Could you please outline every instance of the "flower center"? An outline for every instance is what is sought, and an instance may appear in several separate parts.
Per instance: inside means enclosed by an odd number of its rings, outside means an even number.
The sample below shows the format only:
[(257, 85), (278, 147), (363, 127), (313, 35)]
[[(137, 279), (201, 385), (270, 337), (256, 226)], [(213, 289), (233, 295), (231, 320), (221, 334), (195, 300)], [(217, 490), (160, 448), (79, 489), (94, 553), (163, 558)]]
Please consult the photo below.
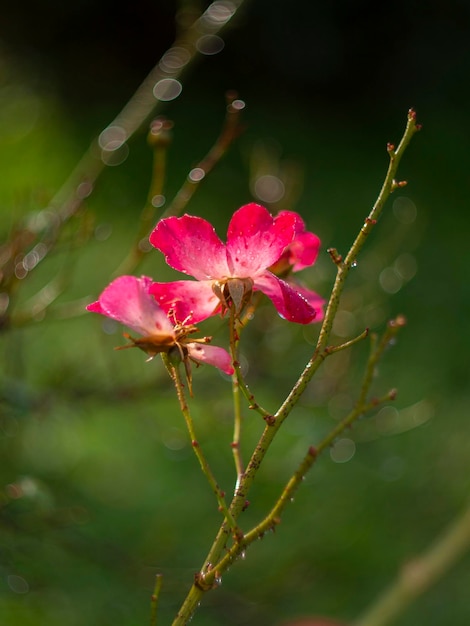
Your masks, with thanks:
[(246, 278), (229, 278), (219, 281), (215, 281), (212, 285), (213, 292), (220, 300), (222, 308), (222, 317), (232, 306), (238, 316), (246, 304), (250, 301), (253, 289), (253, 280), (248, 277)]

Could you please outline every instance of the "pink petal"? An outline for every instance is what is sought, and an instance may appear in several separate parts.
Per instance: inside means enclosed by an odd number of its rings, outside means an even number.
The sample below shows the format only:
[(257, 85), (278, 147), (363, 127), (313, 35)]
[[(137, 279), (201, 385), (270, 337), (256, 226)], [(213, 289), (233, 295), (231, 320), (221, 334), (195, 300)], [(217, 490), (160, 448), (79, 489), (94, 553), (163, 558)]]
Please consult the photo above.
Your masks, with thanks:
[(213, 292), (211, 281), (194, 281), (186, 280), (184, 281), (176, 281), (168, 283), (160, 283), (156, 282), (151, 285), (150, 292), (162, 308), (168, 313), (171, 309), (176, 322), (181, 323), (186, 320), (190, 323), (197, 323), (217, 313), (220, 307), (220, 302)]
[(288, 245), (279, 261), (279, 269), (286, 265), (295, 272), (299, 271), (312, 265), (316, 261), (321, 243), (319, 237), (313, 233), (306, 230), (304, 221), (298, 213), (290, 211), (281, 211), (279, 216), (287, 214), (292, 215), (296, 219), (295, 226), (295, 235), (293, 241)]
[(235, 212), (229, 224), (227, 236), (227, 260), (230, 270), (230, 276), (239, 278), (252, 277), (263, 271), (277, 261), (286, 247), (293, 240), (296, 218), (289, 211), (274, 218), (263, 206), (252, 203), (243, 206)]
[(164, 254), (168, 265), (177, 270), (195, 277), (199, 280), (203, 280), (228, 276), (229, 272), (227, 264), (225, 246), (220, 240), (211, 224), (202, 218), (188, 215), (180, 217), (170, 217), (160, 221), (150, 236), (150, 243)]
[(254, 288), (261, 291), (270, 298), (281, 316), (289, 321), (304, 324), (312, 323), (316, 315), (316, 310), (309, 304), (305, 298), (287, 283), (271, 273), (267, 271), (255, 279), (254, 284)]
[(121, 276), (108, 285), (101, 294), (97, 302), (91, 304), (86, 307), (90, 311), (100, 313), (125, 325), (142, 335), (149, 335), (158, 331), (173, 332), (173, 326), (168, 319), (164, 310), (158, 305), (153, 296), (148, 293), (153, 280), (144, 276), (139, 279), (133, 276)]
[(316, 316), (312, 321), (316, 323), (322, 321), (324, 316), (324, 305), (326, 301), (320, 296), (316, 292), (312, 291), (296, 282), (289, 281), (289, 283), (293, 289), (299, 293), (309, 304), (316, 312)]
[(188, 349), (190, 357), (195, 360), (202, 363), (207, 363), (218, 368), (229, 375), (233, 374), (234, 370), (231, 362), (231, 358), (228, 352), (222, 348), (205, 344), (197, 343), (188, 343), (186, 345)]
[(293, 272), (299, 271), (314, 264), (317, 258), (320, 246), (320, 238), (313, 233), (307, 231), (296, 235), (292, 243), (288, 246), (287, 251), (289, 258), (289, 263), (292, 267)]

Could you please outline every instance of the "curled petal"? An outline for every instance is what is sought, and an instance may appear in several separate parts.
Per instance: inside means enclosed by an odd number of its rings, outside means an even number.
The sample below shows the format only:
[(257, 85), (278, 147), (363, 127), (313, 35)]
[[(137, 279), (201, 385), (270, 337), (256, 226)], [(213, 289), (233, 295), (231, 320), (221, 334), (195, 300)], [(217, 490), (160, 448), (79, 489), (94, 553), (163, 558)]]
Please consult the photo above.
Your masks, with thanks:
[(243, 206), (235, 212), (229, 224), (227, 236), (227, 260), (230, 271), (230, 276), (239, 278), (252, 277), (263, 271), (277, 261), (286, 247), (293, 239), (296, 220), (295, 214), (287, 211), (274, 218), (264, 207), (255, 203), (251, 203)]
[(308, 324), (315, 320), (316, 311), (298, 291), (293, 288), (286, 282), (267, 271), (257, 277), (254, 282), (254, 288), (261, 291), (271, 299), (278, 312), (281, 316), (289, 321), (304, 324)]
[(186, 320), (190, 323), (197, 323), (217, 313), (220, 308), (220, 301), (213, 292), (211, 281), (196, 281), (185, 280), (166, 283), (160, 283), (156, 282), (151, 285), (150, 292), (158, 303), (167, 313), (172, 311), (172, 315), (177, 322), (181, 323)]
[(269, 268), (274, 274), (280, 275), (291, 270), (295, 272), (299, 271), (314, 264), (317, 258), (321, 242), (318, 236), (311, 232), (306, 230), (304, 221), (297, 213), (290, 211), (282, 211), (279, 215), (279, 217), (287, 214), (292, 215), (296, 219), (295, 226), (295, 236), (291, 243), (288, 245), (279, 259), (273, 266)]
[(173, 327), (165, 312), (157, 303), (149, 291), (152, 282), (150, 278), (143, 276), (139, 278), (132, 276), (121, 276), (110, 283), (101, 294), (98, 300), (86, 307), (88, 311), (100, 313), (125, 325), (142, 335), (151, 335), (157, 332), (173, 333)]
[(297, 235), (287, 249), (287, 252), (289, 256), (289, 264), (294, 272), (299, 271), (314, 264), (317, 258), (320, 246), (320, 240), (318, 236), (313, 233), (307, 231)]
[(193, 360), (203, 363), (207, 363), (216, 367), (229, 375), (233, 374), (234, 370), (231, 362), (231, 358), (228, 352), (222, 348), (215, 346), (199, 343), (189, 343), (185, 345), (188, 349), (189, 355)]
[(207, 280), (229, 275), (227, 263), (225, 246), (220, 240), (211, 224), (200, 217), (185, 215), (181, 217), (171, 217), (161, 220), (150, 235), (150, 243), (164, 254), (168, 265), (179, 271), (192, 276), (199, 280)]
[(325, 300), (315, 292), (295, 282), (289, 280), (290, 286), (302, 296), (316, 312), (313, 322), (322, 322), (324, 315), (324, 310)]

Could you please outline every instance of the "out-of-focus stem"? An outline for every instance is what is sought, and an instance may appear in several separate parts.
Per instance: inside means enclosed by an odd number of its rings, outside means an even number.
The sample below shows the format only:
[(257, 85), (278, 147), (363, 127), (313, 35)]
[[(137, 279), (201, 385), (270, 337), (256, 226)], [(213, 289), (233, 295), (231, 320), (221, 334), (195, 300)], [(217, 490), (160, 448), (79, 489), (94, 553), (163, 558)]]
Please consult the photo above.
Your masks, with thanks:
[[(107, 165), (102, 158), (102, 137), (108, 131), (117, 134), (113, 148), (117, 149), (131, 138), (154, 114), (161, 101), (154, 95), (154, 88), (162, 80), (181, 79), (183, 75), (200, 55), (197, 43), (206, 35), (217, 35), (229, 24), (246, 0), (232, 0), (223, 12), (214, 10), (214, 1), (202, 15), (181, 31), (173, 44), (162, 58), (171, 57), (171, 65), (165, 63), (160, 60), (151, 71), (115, 119), (111, 121), (101, 134), (92, 141), (89, 147), (69, 177), (50, 203), (50, 207), (56, 207), (61, 220), (65, 221), (79, 209), (86, 197), (91, 193), (98, 178)], [(167, 85), (171, 86), (171, 81)]]
[(225, 154), (232, 143), (241, 133), (240, 118), (240, 113), (245, 108), (245, 103), (237, 97), (236, 92), (230, 91), (226, 94), (227, 106), (226, 115), (222, 131), (209, 151), (189, 173), (184, 183), (164, 213), (162, 217), (176, 215), (180, 215), (185, 209), (188, 203), (208, 173), (212, 170)]
[(133, 244), (128, 254), (114, 274), (116, 276), (133, 272), (146, 253), (150, 248), (148, 237), (151, 229), (154, 225), (155, 219), (156, 208), (154, 199), (162, 196), (164, 187), (167, 157), (168, 148), (171, 142), (171, 136), (170, 132), (173, 125), (170, 121), (163, 118), (155, 119), (151, 125), (148, 137), (148, 142), (153, 150), (153, 164), (151, 182), (146, 204), (141, 214), (139, 229)]
[(353, 626), (386, 626), (391, 623), (420, 595), (426, 591), (442, 577), (470, 547), (470, 508), (468, 508), (453, 521), (444, 532), (421, 556), (417, 557), (406, 563), (399, 573), (397, 578), (362, 615), (353, 622)]
[(151, 626), (157, 626), (157, 616), (158, 602), (162, 585), (163, 579), (162, 574), (157, 574), (156, 577), (155, 585), (153, 593), (151, 597), (151, 618), (150, 622)]

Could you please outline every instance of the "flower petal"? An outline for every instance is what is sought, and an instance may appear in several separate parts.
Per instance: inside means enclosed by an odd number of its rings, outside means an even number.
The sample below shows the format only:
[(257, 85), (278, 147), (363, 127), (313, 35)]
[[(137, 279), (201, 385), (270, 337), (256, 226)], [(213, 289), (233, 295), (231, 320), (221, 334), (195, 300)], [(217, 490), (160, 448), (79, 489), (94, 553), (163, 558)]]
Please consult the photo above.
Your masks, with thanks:
[(202, 218), (188, 215), (180, 217), (171, 217), (161, 220), (150, 235), (150, 243), (164, 254), (167, 264), (179, 271), (192, 276), (199, 280), (216, 279), (220, 277), (229, 275), (227, 263), (225, 246), (220, 240), (211, 224)]
[(299, 292), (294, 289), (286, 282), (282, 280), (268, 271), (255, 278), (254, 284), (254, 288), (261, 291), (270, 298), (281, 316), (289, 321), (304, 324), (308, 324), (312, 322), (316, 315), (316, 311)]
[(311, 232), (306, 230), (304, 221), (298, 213), (290, 211), (281, 211), (279, 216), (287, 214), (294, 216), (296, 220), (295, 225), (295, 236), (291, 243), (288, 245), (279, 259), (274, 265), (268, 268), (273, 273), (280, 276), (287, 272), (292, 271), (296, 272), (313, 265), (317, 258), (320, 246), (320, 240), (318, 236)]
[(306, 231), (302, 233), (297, 234), (292, 242), (288, 247), (287, 250), (289, 257), (289, 263), (292, 267), (293, 272), (299, 271), (314, 264), (317, 258), (320, 246), (320, 240), (318, 236), (311, 232)]
[(310, 290), (304, 286), (290, 280), (288, 282), (292, 288), (302, 296), (316, 312), (316, 316), (312, 321), (316, 323), (322, 321), (324, 316), (324, 312), (323, 308), (326, 301), (319, 295), (315, 292)]
[(86, 306), (87, 310), (105, 315), (127, 326), (142, 335), (150, 335), (156, 332), (173, 332), (173, 327), (165, 312), (157, 303), (149, 291), (152, 280), (144, 276), (137, 278), (133, 276), (121, 276), (108, 285), (101, 294), (98, 301)]
[(203, 363), (207, 363), (218, 368), (229, 375), (233, 374), (234, 370), (231, 362), (231, 358), (228, 352), (222, 348), (210, 345), (198, 343), (188, 343), (186, 345), (188, 349), (190, 357), (196, 361)]
[(218, 313), (220, 306), (220, 302), (212, 290), (212, 281), (196, 281), (184, 280), (165, 283), (154, 282), (150, 288), (150, 292), (158, 303), (167, 313), (171, 310), (176, 322), (181, 323), (186, 320), (190, 323), (196, 323)]
[(263, 271), (277, 261), (286, 247), (293, 240), (296, 219), (293, 212), (285, 212), (273, 218), (267, 209), (255, 203), (251, 203), (243, 206), (235, 212), (229, 224), (227, 236), (227, 260), (230, 271), (230, 276), (239, 278), (252, 277)]

